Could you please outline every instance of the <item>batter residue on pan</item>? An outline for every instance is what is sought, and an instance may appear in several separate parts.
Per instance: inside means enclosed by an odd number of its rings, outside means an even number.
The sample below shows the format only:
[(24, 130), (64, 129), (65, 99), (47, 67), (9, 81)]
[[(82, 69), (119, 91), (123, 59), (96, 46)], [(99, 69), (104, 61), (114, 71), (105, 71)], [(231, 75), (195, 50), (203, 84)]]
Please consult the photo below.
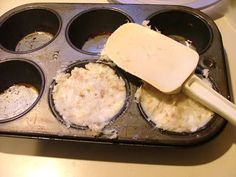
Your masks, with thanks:
[(79, 67), (75, 67), (71, 72), (71, 74), (67, 73), (63, 73), (59, 75), (56, 79), (56, 84), (53, 90), (53, 97), (56, 110), (58, 111), (65, 121), (78, 125), (83, 126), (87, 126), (93, 130), (100, 130), (111, 121), (112, 118), (121, 110), (124, 105), (126, 97), (126, 92), (125, 83), (123, 79), (117, 75), (113, 69), (108, 66), (103, 64), (93, 63), (85, 64), (85, 68)]
[(89, 52), (98, 53), (100, 53), (104, 47), (105, 44), (110, 35), (111, 34), (103, 34), (96, 36), (93, 38), (89, 38), (89, 40), (85, 42), (85, 43), (82, 48), (82, 50)]
[(2, 120), (10, 118), (18, 115), (22, 113), (26, 110), (34, 103), (38, 96), (38, 92), (33, 86), (20, 84), (17, 84), (10, 87), (2, 93), (0, 95), (0, 119)]
[(15, 51), (20, 52), (31, 50), (38, 48), (49, 42), (53, 37), (53, 35), (49, 33), (45, 32), (35, 32), (26, 36), (20, 40), (16, 47)]

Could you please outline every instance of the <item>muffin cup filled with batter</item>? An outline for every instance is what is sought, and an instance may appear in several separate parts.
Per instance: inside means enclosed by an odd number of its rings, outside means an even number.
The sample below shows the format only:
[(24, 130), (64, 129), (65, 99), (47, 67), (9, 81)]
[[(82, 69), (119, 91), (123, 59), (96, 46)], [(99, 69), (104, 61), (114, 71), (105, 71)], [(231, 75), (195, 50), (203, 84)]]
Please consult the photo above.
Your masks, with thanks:
[(93, 61), (93, 62), (84, 61), (76, 63), (69, 67), (65, 72), (58, 75), (53, 83), (50, 91), (49, 100), (52, 111), (58, 120), (59, 120), (69, 127), (83, 129), (88, 128), (95, 131), (99, 131), (116, 118), (126, 109), (129, 90), (128, 84), (124, 77), (116, 70), (109, 65), (102, 62)]
[[(214, 112), (201, 105), (201, 104), (185, 95), (184, 93), (166, 94), (161, 92), (157, 89), (150, 85), (145, 83), (140, 87), (139, 87), (135, 95), (137, 100), (139, 109), (144, 118), (152, 125), (150, 126), (156, 127), (162, 131), (162, 132), (180, 134), (184, 135), (190, 133), (194, 133), (203, 129), (206, 128), (207, 124), (214, 120)], [(216, 88), (212, 81), (208, 78), (202, 78), (210, 87)]]

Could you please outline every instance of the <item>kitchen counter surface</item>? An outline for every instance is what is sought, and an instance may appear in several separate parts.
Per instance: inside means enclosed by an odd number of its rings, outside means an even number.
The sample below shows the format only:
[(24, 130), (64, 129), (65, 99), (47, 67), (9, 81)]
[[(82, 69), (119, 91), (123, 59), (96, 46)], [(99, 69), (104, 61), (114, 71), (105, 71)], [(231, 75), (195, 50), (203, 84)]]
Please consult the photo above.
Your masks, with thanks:
[[(209, 142), (199, 146), (186, 148), (175, 148), (159, 147), (153, 148), (109, 145), (91, 144), (31, 139), (3, 137), (0, 137), (0, 177), (40, 177), (44, 176), (57, 177), (74, 177), (81, 176), (102, 177), (111, 176), (115, 177), (126, 176), (146, 177), (153, 176), (158, 176), (165, 177), (169, 176), (182, 177), (236, 177), (236, 128), (228, 124), (223, 131), (219, 135)], [(236, 101), (236, 53), (234, 41), (236, 41), (236, 30), (231, 23), (227, 15), (215, 21), (221, 32), (228, 60), (228, 64), (229, 76), (232, 87), (232, 92), (234, 95), (234, 101)], [(11, 0), (6, 1), (0, 0), (0, 15), (15, 7), (26, 3), (39, 2), (38, 0), (21, 0), (17, 1)], [(67, 0), (67, 2), (108, 2), (105, 0), (93, 0), (89, 1), (83, 0)], [(41, 2), (53, 2), (48, 0), (46, 1), (41, 0)], [(57, 0), (55, 2), (64, 2)]]

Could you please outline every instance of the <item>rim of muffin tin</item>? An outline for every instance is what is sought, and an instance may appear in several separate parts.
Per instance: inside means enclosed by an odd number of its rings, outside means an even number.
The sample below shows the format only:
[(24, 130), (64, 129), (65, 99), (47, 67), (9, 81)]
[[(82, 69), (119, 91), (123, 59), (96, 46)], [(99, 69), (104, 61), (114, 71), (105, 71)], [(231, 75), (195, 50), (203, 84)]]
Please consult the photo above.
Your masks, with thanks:
[[(70, 28), (73, 23), (76, 20), (81, 16), (87, 13), (92, 12), (98, 10), (107, 10), (113, 12), (119, 13), (125, 17), (127, 18), (127, 22), (130, 23), (130, 22), (135, 23), (135, 22), (131, 16), (127, 13), (120, 9), (117, 9), (113, 7), (95, 7), (87, 10), (84, 10), (73, 17), (69, 21), (66, 27), (65, 31), (65, 35), (67, 43), (74, 49), (79, 52), (90, 55), (98, 55), (101, 53), (91, 52), (87, 51), (79, 48), (74, 45), (70, 38), (69, 33)], [(93, 22), (96, 23), (96, 21)]]
[[(191, 15), (202, 22), (206, 27), (210, 36), (207, 44), (199, 53), (199, 55), (201, 55), (207, 51), (210, 47), (212, 43), (213, 39), (214, 38), (212, 29), (208, 21), (206, 19), (211, 20), (208, 16), (202, 13), (201, 11), (195, 12), (195, 9), (192, 9), (188, 7), (174, 5), (172, 8), (168, 7), (164, 9), (159, 10), (151, 14), (147, 17), (146, 16), (145, 21), (149, 21), (147, 25), (149, 26), (149, 25), (151, 18), (152, 18), (159, 15), (171, 12), (176, 12), (185, 13), (187, 15)], [(154, 30), (151, 25), (150, 25), (152, 30)], [(169, 36), (167, 35), (163, 33), (164, 35)], [(157, 29), (159, 30), (158, 27)], [(195, 47), (197, 48), (196, 45)], [(198, 51), (197, 49), (196, 51)], [(162, 34), (162, 31), (161, 32)]]
[(0, 29), (4, 23), (8, 20), (15, 15), (16, 15), (25, 11), (34, 10), (43, 10), (48, 12), (54, 15), (58, 21), (58, 27), (57, 31), (51, 40), (40, 46), (34, 49), (23, 51), (16, 51), (8, 49), (5, 47), (0, 43), (0, 49), (1, 49), (9, 53), (18, 54), (28, 54), (39, 50), (46, 47), (47, 46), (55, 40), (58, 36), (61, 31), (62, 25), (62, 19), (60, 15), (56, 11), (52, 9), (47, 7), (35, 6), (26, 6), (21, 9), (17, 9), (17, 10), (10, 13), (9, 15), (5, 16), (0, 24)]
[(30, 107), (19, 114), (12, 117), (0, 120), (0, 123), (5, 123), (13, 121), (22, 117), (28, 113), (34, 108), (41, 98), (43, 94), (45, 87), (45, 77), (43, 72), (39, 65), (32, 61), (24, 58), (10, 58), (0, 61), (0, 64), (7, 62), (16, 61), (25, 62), (31, 65), (37, 70), (39, 75), (40, 75), (41, 81), (42, 82), (41, 89), (38, 93), (39, 93), (36, 100), (32, 103)]
[[(90, 60), (88, 59), (79, 61), (73, 63), (66, 68), (62, 73), (69, 73), (76, 67), (80, 67), (84, 68), (85, 65), (89, 63), (95, 63), (102, 64), (108, 66), (112, 69), (114, 70), (116, 75), (122, 78), (125, 83), (126, 97), (123, 105), (119, 112), (114, 115), (110, 120), (109, 122), (103, 129), (107, 126), (109, 125), (122, 115), (127, 110), (130, 103), (131, 91), (129, 82), (126, 78), (121, 69), (116, 66), (114, 66), (109, 62), (101, 60), (93, 59)], [(66, 121), (56, 108), (54, 103), (53, 94), (53, 90), (55, 85), (57, 84), (55, 78), (51, 83), (49, 88), (48, 97), (48, 101), (50, 109), (55, 118), (62, 124), (68, 127), (68, 128), (72, 128), (82, 130), (89, 130), (89, 127), (87, 126), (78, 125), (69, 121)]]
[[(148, 117), (146, 113), (142, 107), (142, 103), (141, 105), (140, 101), (136, 101), (138, 102), (136, 103), (140, 113), (141, 113), (142, 118), (148, 123), (150, 127), (159, 132), (162, 134), (167, 135), (183, 137), (186, 136), (190, 136), (194, 135), (199, 134), (205, 131), (220, 118), (219, 115), (213, 112), (213, 115), (212, 115), (210, 120), (203, 126), (197, 129), (196, 131), (192, 132), (176, 132), (168, 130), (167, 130), (157, 127), (155, 123)], [(216, 91), (220, 93), (219, 89), (218, 89), (217, 85), (211, 76), (208, 76), (208, 78), (212, 85), (212, 88)], [(139, 88), (142, 87), (142, 84), (141, 84)], [(226, 122), (225, 119), (224, 121)]]

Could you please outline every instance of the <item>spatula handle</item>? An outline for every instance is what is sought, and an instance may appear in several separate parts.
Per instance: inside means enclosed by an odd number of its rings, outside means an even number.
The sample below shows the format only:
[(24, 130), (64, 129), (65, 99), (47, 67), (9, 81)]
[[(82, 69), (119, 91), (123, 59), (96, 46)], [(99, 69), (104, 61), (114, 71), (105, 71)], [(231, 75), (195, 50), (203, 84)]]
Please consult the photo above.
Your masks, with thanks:
[(188, 78), (183, 87), (183, 92), (190, 97), (207, 107), (214, 112), (218, 114), (230, 122), (235, 126), (236, 126), (236, 105), (231, 102), (211, 88), (198, 77), (195, 75), (193, 75)]

